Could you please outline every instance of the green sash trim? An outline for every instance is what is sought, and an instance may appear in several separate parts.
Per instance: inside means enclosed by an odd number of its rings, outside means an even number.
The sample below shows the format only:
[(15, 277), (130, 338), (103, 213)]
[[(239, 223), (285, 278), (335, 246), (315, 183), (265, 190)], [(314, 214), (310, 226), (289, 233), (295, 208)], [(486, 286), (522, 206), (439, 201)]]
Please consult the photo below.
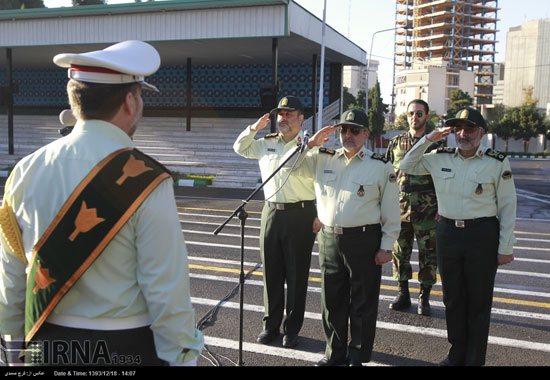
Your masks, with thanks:
[(60, 300), (89, 267), (157, 185), (170, 176), (168, 170), (151, 158), (135, 149), (125, 148), (112, 153), (97, 165), (75, 189), (33, 249), (27, 280), (25, 316), (25, 327), (26, 341), (30, 341)]

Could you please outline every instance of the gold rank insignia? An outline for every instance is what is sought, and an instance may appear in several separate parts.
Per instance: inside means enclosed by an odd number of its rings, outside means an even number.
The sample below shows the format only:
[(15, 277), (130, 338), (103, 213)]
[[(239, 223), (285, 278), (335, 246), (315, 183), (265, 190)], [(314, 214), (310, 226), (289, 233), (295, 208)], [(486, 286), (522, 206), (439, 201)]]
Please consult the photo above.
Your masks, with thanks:
[(358, 188), (357, 194), (359, 197), (363, 197), (365, 195), (365, 191), (364, 190), (363, 185), (360, 185), (359, 190)]

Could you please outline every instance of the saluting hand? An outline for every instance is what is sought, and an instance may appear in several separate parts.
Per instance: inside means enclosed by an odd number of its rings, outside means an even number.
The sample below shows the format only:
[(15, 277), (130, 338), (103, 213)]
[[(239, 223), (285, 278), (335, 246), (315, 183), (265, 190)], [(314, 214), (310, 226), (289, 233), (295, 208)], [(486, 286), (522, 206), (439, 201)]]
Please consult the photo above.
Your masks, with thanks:
[(427, 139), (430, 141), (435, 142), (439, 141), (446, 137), (451, 133), (454, 128), (455, 127), (446, 127), (442, 128), (437, 128), (435, 129), (427, 135)]
[(258, 131), (264, 128), (269, 124), (270, 120), (270, 114), (268, 113), (266, 113), (255, 122), (251, 127), (252, 130), (254, 131)]
[(325, 126), (325, 127), (321, 129), (312, 136), (309, 140), (307, 145), (310, 149), (316, 146), (322, 146), (326, 141), (327, 143), (330, 139), (327, 137), (339, 127), (335, 126)]

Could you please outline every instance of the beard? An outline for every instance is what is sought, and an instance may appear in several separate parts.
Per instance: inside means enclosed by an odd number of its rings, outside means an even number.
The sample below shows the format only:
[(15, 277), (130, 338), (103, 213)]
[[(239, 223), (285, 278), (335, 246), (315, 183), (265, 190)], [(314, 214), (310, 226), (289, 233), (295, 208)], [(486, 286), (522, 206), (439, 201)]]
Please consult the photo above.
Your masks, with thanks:
[(290, 125), (285, 121), (279, 121), (277, 125), (278, 128), (281, 133), (286, 133), (290, 131), (291, 129)]
[(479, 145), (480, 141), (480, 137), (481, 131), (478, 132), (480, 133), (476, 136), (466, 137), (462, 137), (456, 138), (456, 142), (459, 149), (464, 150), (471, 150), (475, 148)]
[(420, 130), (425, 127), (426, 124), (425, 123), (417, 124), (414, 123), (411, 125), (414, 130), (416, 131)]

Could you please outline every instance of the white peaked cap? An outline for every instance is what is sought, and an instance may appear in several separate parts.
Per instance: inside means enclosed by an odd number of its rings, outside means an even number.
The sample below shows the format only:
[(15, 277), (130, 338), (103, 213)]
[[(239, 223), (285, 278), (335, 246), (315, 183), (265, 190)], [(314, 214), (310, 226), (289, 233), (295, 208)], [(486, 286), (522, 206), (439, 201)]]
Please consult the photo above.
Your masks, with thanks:
[(154, 47), (147, 43), (142, 41), (131, 40), (118, 43), (101, 50), (78, 54), (69, 53), (59, 54), (52, 59), (57, 66), (69, 68), (68, 73), (69, 78), (79, 81), (85, 82), (111, 84), (133, 83), (137, 82), (146, 88), (158, 91), (156, 87), (144, 81), (145, 76), (151, 75), (157, 71), (160, 65), (160, 55)]

